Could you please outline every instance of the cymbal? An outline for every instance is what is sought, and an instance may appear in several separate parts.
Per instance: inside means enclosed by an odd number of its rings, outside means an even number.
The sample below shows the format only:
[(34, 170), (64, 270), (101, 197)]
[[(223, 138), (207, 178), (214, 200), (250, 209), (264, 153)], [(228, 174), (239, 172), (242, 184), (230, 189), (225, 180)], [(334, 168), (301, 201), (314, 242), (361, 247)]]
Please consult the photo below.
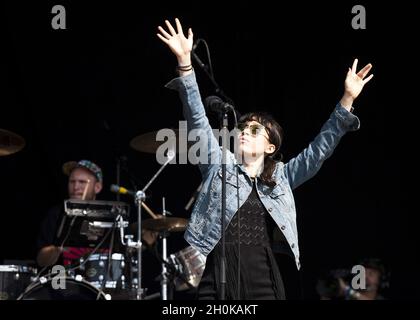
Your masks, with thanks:
[(0, 129), (0, 156), (4, 156), (12, 154), (17, 152), (21, 150), (25, 145), (25, 140), (20, 136), (19, 135), (12, 132), (4, 129)]
[[(142, 222), (142, 229), (144, 229), (159, 232), (165, 231), (172, 232), (176, 232), (183, 231), (187, 228), (188, 220), (183, 218), (169, 217), (163, 217), (156, 219), (147, 219)], [(130, 227), (132, 231), (136, 231), (138, 223), (133, 223)]]
[[(180, 131), (177, 129), (171, 129), (167, 128), (168, 132), (162, 132), (161, 134), (165, 141), (157, 141), (157, 133), (162, 130), (150, 132), (143, 134), (139, 135), (133, 138), (130, 142), (130, 146), (134, 149), (141, 152), (152, 153), (156, 153), (159, 147), (163, 144), (169, 148), (172, 143), (167, 140), (173, 139), (172, 144), (173, 142), (173, 150), (178, 153), (179, 151), (177, 147), (179, 140), (179, 135)], [(184, 133), (187, 138), (187, 133), (186, 129)], [(168, 135), (172, 131), (173, 136)]]

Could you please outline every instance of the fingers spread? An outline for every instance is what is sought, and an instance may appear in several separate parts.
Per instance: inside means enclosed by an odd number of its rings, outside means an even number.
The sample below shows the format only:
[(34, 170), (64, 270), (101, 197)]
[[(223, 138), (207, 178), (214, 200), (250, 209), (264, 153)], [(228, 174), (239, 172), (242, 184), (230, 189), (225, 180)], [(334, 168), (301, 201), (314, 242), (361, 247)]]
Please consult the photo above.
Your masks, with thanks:
[(158, 29), (166, 39), (170, 39), (171, 37), (171, 35), (164, 30), (161, 26), (158, 26)]
[(175, 30), (174, 29), (168, 20), (165, 20), (165, 22), (172, 36), (175, 36), (176, 34)]
[(373, 75), (372, 73), (369, 77), (363, 80), (363, 84), (365, 84), (370, 81), (373, 77)]
[(364, 67), (364, 68), (359, 71), (357, 75), (361, 78), (363, 79), (368, 73), (372, 67), (372, 66), (373, 65), (369, 64)]
[(160, 34), (158, 33), (157, 35), (163, 42), (167, 43), (170, 41), (164, 37)]

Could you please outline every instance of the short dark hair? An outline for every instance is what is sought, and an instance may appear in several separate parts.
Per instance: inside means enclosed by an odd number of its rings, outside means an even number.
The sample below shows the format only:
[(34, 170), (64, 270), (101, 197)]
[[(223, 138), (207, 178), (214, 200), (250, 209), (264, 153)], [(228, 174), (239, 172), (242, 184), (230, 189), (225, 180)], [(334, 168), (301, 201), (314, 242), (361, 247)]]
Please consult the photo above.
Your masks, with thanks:
[(241, 116), (238, 123), (244, 123), (248, 122), (255, 121), (259, 123), (264, 126), (269, 138), (269, 142), (275, 146), (275, 151), (271, 154), (267, 155), (264, 160), (264, 168), (262, 173), (260, 177), (262, 181), (266, 184), (273, 187), (276, 183), (274, 179), (273, 180), (273, 175), (277, 162), (282, 160), (282, 155), (279, 151), (282, 143), (284, 134), (282, 128), (272, 115), (266, 112), (251, 112)]

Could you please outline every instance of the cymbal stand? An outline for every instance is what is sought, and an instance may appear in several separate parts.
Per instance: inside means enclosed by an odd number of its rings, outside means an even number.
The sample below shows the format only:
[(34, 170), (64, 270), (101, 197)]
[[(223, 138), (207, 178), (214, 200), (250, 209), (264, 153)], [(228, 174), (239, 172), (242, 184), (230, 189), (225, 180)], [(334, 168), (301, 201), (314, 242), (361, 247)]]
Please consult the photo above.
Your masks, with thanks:
[(127, 245), (129, 247), (134, 247), (137, 251), (137, 287), (136, 300), (143, 300), (142, 275), (142, 266), (141, 268), (142, 260), (142, 248), (141, 233), (142, 229), (141, 216), (142, 204), (146, 197), (145, 192), (166, 166), (172, 161), (175, 156), (175, 151), (169, 151), (167, 156), (167, 160), (159, 169), (156, 173), (146, 185), (143, 189), (136, 192), (135, 195), (135, 200), (137, 207), (138, 214), (137, 235), (137, 241), (132, 241), (128, 236)]

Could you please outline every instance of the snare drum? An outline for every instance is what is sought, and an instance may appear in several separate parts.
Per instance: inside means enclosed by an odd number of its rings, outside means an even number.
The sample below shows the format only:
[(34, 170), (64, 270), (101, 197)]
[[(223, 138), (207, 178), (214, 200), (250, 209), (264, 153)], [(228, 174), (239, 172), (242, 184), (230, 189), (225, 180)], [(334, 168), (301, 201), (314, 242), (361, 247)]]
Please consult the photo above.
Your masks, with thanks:
[[(185, 290), (189, 288), (197, 288), (200, 281), (205, 268), (206, 260), (206, 256), (202, 254), (197, 250), (191, 246), (189, 246), (174, 254), (170, 254), (170, 259), (181, 276), (175, 277), (175, 287), (177, 291)], [(187, 285), (186, 280), (188, 283)]]
[(37, 269), (28, 266), (16, 265), (0, 265), (0, 300), (16, 300), (18, 296), (22, 293), (27, 286), (31, 284), (37, 273)]
[[(87, 261), (80, 260), (81, 265), (80, 270), (83, 279), (90, 283), (98, 289), (127, 289), (128, 287), (127, 271), (124, 255), (120, 253), (113, 253), (111, 256), (111, 262), (109, 266), (108, 261), (108, 254), (93, 254), (88, 257)], [(107, 274), (108, 268), (109, 270), (109, 274)]]

